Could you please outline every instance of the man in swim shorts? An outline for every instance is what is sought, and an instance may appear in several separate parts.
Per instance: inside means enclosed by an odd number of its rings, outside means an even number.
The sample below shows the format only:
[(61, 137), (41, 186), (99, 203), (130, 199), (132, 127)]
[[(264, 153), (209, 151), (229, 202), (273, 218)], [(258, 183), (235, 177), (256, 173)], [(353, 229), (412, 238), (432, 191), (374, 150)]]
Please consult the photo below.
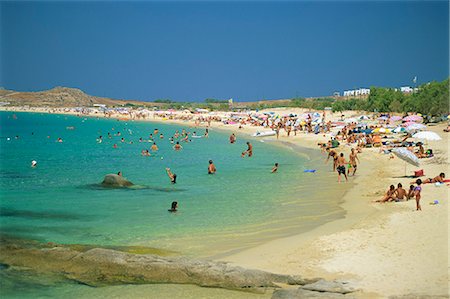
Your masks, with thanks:
[(353, 170), (352, 176), (354, 176), (357, 169), (357, 160), (359, 163), (359, 159), (356, 152), (354, 148), (352, 148), (351, 151), (351, 153), (349, 157), (349, 163), (348, 176), (350, 173), (350, 168), (354, 169)]
[(346, 181), (348, 181), (347, 175), (346, 173), (345, 164), (347, 164), (347, 162), (344, 157), (344, 155), (342, 152), (339, 157), (337, 159), (337, 163), (338, 181), (340, 184), (341, 180), (341, 175), (342, 173), (345, 177)]

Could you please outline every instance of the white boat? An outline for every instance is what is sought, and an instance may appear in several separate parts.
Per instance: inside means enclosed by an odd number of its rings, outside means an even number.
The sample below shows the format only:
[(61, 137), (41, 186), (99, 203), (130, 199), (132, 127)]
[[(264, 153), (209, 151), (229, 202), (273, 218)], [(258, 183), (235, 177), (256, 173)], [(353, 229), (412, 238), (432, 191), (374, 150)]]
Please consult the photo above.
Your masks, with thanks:
[(274, 131), (268, 131), (264, 132), (257, 132), (251, 135), (254, 137), (261, 137), (272, 136), (276, 135), (276, 132)]

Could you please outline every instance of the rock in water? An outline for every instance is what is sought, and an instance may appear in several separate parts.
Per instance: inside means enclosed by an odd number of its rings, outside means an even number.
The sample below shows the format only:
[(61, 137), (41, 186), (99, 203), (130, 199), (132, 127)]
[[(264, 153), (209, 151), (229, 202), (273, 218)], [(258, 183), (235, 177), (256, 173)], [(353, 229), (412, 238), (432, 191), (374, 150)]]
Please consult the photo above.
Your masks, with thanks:
[(120, 176), (116, 174), (107, 174), (101, 184), (106, 187), (128, 187), (133, 185), (133, 183)]

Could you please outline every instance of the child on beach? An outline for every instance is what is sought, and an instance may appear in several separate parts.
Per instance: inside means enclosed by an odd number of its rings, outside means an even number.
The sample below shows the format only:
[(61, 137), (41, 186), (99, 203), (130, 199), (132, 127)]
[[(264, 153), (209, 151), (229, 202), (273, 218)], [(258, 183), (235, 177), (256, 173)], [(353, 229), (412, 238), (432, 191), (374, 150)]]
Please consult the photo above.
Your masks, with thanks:
[(416, 182), (417, 186), (414, 189), (414, 195), (416, 199), (416, 209), (417, 211), (421, 210), (420, 202), (421, 196), (421, 190), (422, 190), (421, 186), (422, 182), (421, 179), (417, 179)]

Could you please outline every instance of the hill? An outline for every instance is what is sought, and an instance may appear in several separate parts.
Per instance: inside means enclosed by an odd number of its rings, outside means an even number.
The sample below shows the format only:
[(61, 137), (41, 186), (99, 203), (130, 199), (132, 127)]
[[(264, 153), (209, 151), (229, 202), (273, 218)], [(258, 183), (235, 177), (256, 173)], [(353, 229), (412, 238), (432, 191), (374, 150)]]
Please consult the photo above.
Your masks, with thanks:
[(0, 102), (7, 102), (12, 106), (48, 107), (91, 107), (95, 104), (103, 104), (109, 106), (109, 107), (127, 105), (154, 106), (154, 103), (143, 102), (130, 100), (118, 100), (109, 98), (92, 96), (85, 93), (81, 89), (62, 87), (56, 87), (52, 89), (44, 91), (32, 92), (23, 92), (8, 90), (0, 90)]

